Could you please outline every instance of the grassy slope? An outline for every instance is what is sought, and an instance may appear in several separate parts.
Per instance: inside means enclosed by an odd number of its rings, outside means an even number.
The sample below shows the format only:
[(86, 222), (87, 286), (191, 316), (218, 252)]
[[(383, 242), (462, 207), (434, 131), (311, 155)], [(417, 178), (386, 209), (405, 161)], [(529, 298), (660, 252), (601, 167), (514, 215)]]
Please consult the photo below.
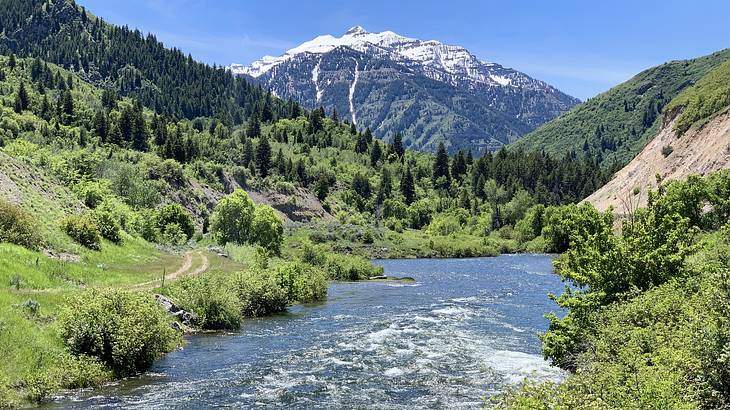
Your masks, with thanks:
[[(583, 151), (584, 143), (588, 144), (590, 150), (602, 153), (604, 166), (610, 166), (614, 164), (619, 167), (628, 163), (657, 132), (662, 122), (661, 108), (688, 86), (699, 80), (712, 70), (730, 58), (730, 48), (710, 55), (690, 60), (674, 61), (643, 71), (631, 79), (589, 100), (514, 143), (512, 147), (528, 149), (543, 149), (548, 153), (561, 154), (573, 150), (579, 153)], [(645, 121), (645, 114), (655, 118), (650, 124)], [(602, 128), (599, 136), (598, 127)]]
[(694, 125), (701, 125), (705, 123), (720, 111), (730, 105), (730, 60), (720, 65), (698, 81), (694, 86), (685, 90), (669, 103), (666, 109), (668, 112), (682, 107), (682, 112), (677, 120), (676, 129), (681, 134)]

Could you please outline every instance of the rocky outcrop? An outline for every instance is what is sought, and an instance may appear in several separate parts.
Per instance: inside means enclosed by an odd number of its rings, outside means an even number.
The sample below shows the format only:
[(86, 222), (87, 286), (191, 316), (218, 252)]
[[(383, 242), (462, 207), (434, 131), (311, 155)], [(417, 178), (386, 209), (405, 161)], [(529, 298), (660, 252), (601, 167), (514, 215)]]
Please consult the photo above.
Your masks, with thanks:
[(192, 331), (194, 322), (196, 317), (193, 312), (185, 311), (175, 304), (172, 300), (165, 296), (160, 294), (155, 294), (155, 300), (171, 315), (177, 320), (171, 323), (171, 327), (184, 333), (188, 333)]

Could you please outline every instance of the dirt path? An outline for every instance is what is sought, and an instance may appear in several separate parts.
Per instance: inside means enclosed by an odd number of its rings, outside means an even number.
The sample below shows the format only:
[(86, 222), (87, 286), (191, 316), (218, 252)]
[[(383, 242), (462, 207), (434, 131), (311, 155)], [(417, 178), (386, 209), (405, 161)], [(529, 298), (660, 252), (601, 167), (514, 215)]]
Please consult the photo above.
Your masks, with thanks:
[[(182, 276), (193, 276), (198, 275), (208, 270), (210, 265), (207, 256), (201, 251), (195, 252), (191, 251), (184, 254), (184, 258), (183, 263), (177, 270), (172, 273), (165, 275), (165, 282), (177, 279)], [(162, 283), (162, 278), (134, 285), (130, 288), (137, 289), (153, 287)], [(200, 265), (193, 269), (193, 257), (194, 255), (199, 257), (201, 261)]]
[[(209, 269), (210, 265), (209, 259), (205, 253), (201, 251), (191, 251), (183, 254), (183, 263), (177, 270), (172, 273), (165, 275), (165, 282), (173, 281), (182, 276), (194, 276), (203, 273)], [(45, 294), (56, 294), (66, 292), (74, 289), (64, 288), (51, 288), (47, 289), (24, 289), (12, 291), (15, 294), (22, 295)], [(162, 283), (162, 278), (150, 281), (133, 285), (121, 286), (130, 289), (138, 290), (145, 289), (154, 288)], [(194, 255), (200, 259), (200, 264), (193, 268)]]

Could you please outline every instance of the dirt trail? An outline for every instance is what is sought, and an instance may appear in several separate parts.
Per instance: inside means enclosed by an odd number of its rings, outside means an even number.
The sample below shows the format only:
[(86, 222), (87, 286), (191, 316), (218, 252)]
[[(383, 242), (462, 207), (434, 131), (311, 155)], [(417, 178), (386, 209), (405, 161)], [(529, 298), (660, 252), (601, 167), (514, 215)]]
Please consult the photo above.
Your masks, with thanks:
[[(172, 281), (182, 276), (194, 276), (203, 273), (209, 269), (210, 265), (207, 255), (201, 251), (191, 251), (183, 254), (183, 264), (177, 270), (170, 274), (165, 275), (165, 282)], [(56, 294), (73, 290), (68, 288), (51, 288), (49, 289), (24, 289), (13, 291), (14, 294), (24, 295), (43, 294)], [(129, 289), (139, 290), (152, 288), (162, 283), (162, 278), (125, 287)], [(193, 256), (198, 256), (200, 260), (200, 264), (193, 270)]]
[[(208, 270), (210, 264), (207, 256), (201, 251), (194, 252), (190, 251), (183, 255), (184, 258), (183, 263), (177, 270), (172, 273), (165, 275), (165, 282), (177, 279), (182, 276), (194, 276), (202, 273)], [(138, 289), (152, 287), (155, 285), (162, 283), (162, 278), (134, 285), (130, 288)], [(193, 255), (198, 256), (201, 261), (200, 265), (193, 269)]]

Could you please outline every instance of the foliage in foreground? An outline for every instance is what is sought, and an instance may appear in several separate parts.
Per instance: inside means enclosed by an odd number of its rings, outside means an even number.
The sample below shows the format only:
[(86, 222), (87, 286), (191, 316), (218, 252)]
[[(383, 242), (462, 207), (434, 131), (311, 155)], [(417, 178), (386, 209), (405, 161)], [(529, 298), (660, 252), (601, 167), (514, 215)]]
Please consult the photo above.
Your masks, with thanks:
[[(595, 409), (631, 408), (664, 409), (727, 408), (730, 404), (730, 260), (730, 225), (726, 216), (730, 172), (724, 171), (703, 179), (694, 177), (685, 182), (672, 182), (652, 195), (649, 207), (624, 224), (622, 236), (612, 234), (604, 224), (596, 233), (574, 232), (571, 237), (569, 249), (556, 263), (560, 273), (575, 286), (556, 300), (570, 311), (564, 318), (551, 317), (550, 329), (543, 339), (544, 353), (557, 364), (572, 371), (563, 383), (527, 383), (499, 398), (499, 405), (504, 408)], [(606, 215), (596, 214), (596, 220), (609, 219)], [(701, 239), (691, 241), (696, 234)]]
[(61, 312), (59, 319), (59, 326), (63, 340), (74, 355), (95, 357), (120, 376), (124, 376), (136, 374), (149, 368), (155, 359), (179, 345), (180, 341), (179, 335), (170, 327), (167, 315), (155, 301), (146, 295), (119, 290), (87, 290), (73, 297)]

